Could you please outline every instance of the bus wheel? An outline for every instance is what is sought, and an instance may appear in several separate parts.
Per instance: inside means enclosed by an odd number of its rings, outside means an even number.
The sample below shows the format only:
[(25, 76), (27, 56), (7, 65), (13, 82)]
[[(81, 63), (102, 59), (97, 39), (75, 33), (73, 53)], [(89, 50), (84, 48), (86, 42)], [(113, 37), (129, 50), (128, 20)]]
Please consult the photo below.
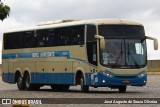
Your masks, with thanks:
[(25, 89), (29, 91), (29, 90), (33, 90), (33, 86), (30, 81), (30, 77), (28, 73), (24, 75), (24, 79)]
[(17, 80), (17, 86), (19, 90), (24, 90), (25, 89), (23, 77), (22, 79), (21, 75), (18, 75)]
[(82, 76), (80, 80), (81, 90), (81, 91), (86, 93), (87, 92), (89, 91), (89, 86), (86, 86), (84, 83), (84, 77)]
[(125, 93), (126, 92), (126, 88), (128, 87), (125, 86), (120, 87), (118, 88), (120, 93)]

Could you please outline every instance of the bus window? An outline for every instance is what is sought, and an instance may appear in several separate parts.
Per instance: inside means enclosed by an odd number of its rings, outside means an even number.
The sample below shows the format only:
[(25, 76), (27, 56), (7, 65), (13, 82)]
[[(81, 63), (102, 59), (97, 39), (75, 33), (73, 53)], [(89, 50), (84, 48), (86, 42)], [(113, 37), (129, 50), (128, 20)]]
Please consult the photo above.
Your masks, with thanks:
[(54, 31), (55, 35), (53, 36), (55, 36), (55, 40), (53, 41), (56, 46), (60, 46), (71, 45), (83, 45), (84, 43), (84, 26), (72, 26), (72, 27), (56, 28)]
[(97, 65), (97, 42), (87, 42), (87, 50), (88, 60), (91, 64), (96, 65)]
[(22, 38), (23, 36), (23, 42), (24, 40), (23, 44), (24, 43), (22, 47), (23, 48), (30, 48), (35, 47), (35, 45), (34, 32), (32, 31), (27, 31), (29, 32), (25, 32), (24, 35), (24, 37), (22, 33), (21, 34)]
[(96, 41), (95, 37), (94, 37), (96, 34), (96, 26), (92, 25), (87, 25), (87, 42), (90, 41)]
[(96, 35), (96, 27), (93, 25), (87, 25), (87, 52), (88, 60), (91, 64), (96, 65), (97, 65), (97, 43), (95, 37), (94, 39), (94, 35)]
[(48, 30), (39, 30), (37, 31), (38, 41), (38, 47), (48, 47)]
[(20, 37), (19, 33), (7, 33), (9, 34), (4, 34), (4, 49), (16, 49), (21, 48), (21, 41), (20, 43), (21, 39), (21, 35)]

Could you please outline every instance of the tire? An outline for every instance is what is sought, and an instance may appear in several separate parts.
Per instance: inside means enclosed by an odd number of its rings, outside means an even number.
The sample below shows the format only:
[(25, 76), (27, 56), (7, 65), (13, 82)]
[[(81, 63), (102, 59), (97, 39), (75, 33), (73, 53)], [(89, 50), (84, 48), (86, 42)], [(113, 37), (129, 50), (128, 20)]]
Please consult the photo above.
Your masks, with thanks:
[(125, 93), (126, 92), (126, 88), (128, 87), (125, 86), (120, 87), (118, 88), (120, 93)]
[(68, 91), (70, 86), (68, 85), (51, 85), (52, 90), (55, 91), (61, 92), (66, 91)]
[(19, 90), (25, 90), (25, 87), (23, 77), (22, 79), (21, 75), (18, 75), (17, 78), (17, 86)]
[(82, 76), (80, 80), (81, 91), (85, 93), (89, 91), (89, 86), (86, 86), (84, 83), (84, 77)]
[(25, 90), (29, 90), (28, 91), (33, 89), (33, 88), (32, 84), (31, 86), (30, 77), (28, 73), (24, 75), (24, 80), (25, 86)]

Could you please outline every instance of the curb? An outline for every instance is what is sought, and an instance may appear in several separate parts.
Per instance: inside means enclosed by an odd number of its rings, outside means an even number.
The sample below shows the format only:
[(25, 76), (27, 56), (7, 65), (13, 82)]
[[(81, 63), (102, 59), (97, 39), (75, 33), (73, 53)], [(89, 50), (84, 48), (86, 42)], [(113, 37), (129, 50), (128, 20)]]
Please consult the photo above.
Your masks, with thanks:
[(147, 72), (148, 75), (160, 75), (160, 72)]

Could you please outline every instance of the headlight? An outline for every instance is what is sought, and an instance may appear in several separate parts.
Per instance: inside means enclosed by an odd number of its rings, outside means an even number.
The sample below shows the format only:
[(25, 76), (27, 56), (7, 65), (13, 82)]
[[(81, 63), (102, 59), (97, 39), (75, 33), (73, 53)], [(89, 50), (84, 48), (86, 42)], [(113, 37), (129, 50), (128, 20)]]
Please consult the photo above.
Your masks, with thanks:
[(146, 72), (144, 71), (142, 72), (137, 75), (138, 77), (142, 77), (146, 75)]
[(110, 77), (113, 77), (113, 74), (109, 72), (105, 72), (104, 70), (103, 75)]

